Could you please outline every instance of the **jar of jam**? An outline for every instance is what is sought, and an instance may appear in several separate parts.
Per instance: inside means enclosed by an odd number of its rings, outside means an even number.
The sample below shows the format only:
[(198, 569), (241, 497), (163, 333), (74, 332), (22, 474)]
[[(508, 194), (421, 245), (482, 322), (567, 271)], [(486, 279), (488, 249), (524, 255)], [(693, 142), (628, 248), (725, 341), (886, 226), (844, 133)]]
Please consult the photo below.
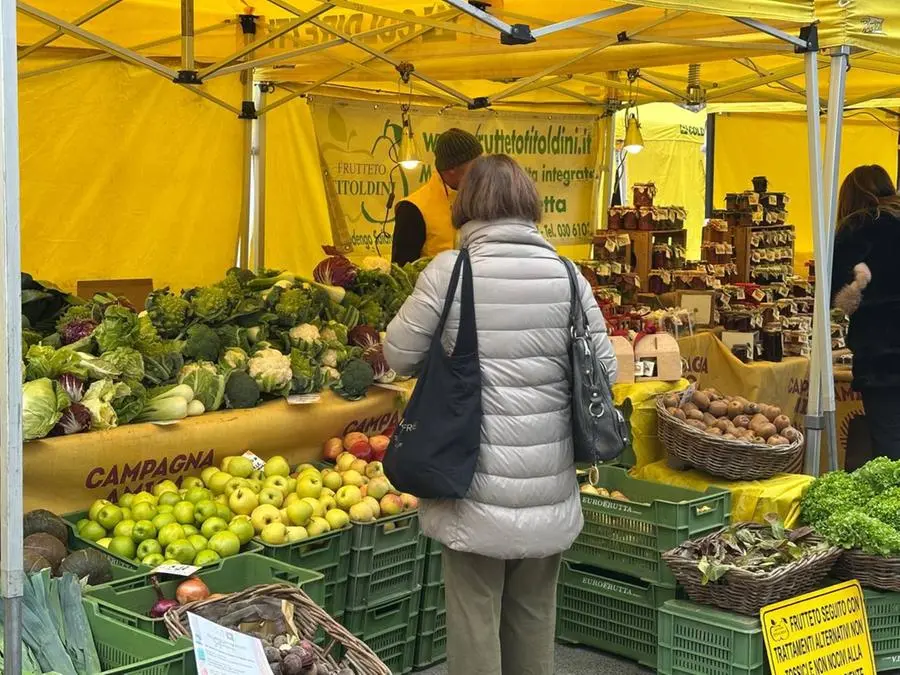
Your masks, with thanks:
[(784, 354), (784, 344), (782, 328), (780, 323), (770, 323), (763, 326), (761, 337), (763, 360), (774, 362), (782, 362)]

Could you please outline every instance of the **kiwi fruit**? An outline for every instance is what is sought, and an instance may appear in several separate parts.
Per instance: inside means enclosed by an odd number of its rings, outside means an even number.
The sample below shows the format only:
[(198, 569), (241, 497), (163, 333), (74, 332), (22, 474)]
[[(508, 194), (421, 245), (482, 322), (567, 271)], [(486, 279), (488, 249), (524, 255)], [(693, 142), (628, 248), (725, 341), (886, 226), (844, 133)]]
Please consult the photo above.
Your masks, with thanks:
[(704, 390), (711, 402), (716, 401), (723, 400), (723, 395), (714, 388), (709, 388)]
[(777, 434), (777, 430), (774, 424), (770, 423), (765, 424), (761, 425), (757, 428), (756, 433), (764, 440), (769, 438)]
[(686, 402), (681, 408), (682, 409), (687, 413), (688, 413), (693, 410), (699, 410), (699, 409), (696, 404), (691, 401)]
[(752, 402), (747, 402), (744, 406), (744, 413), (751, 417), (761, 412), (761, 407), (759, 404)]
[(42, 557), (49, 562), (51, 568), (55, 574), (68, 552), (66, 547), (59, 539), (52, 535), (44, 532), (33, 533), (24, 539), (24, 549), (25, 553), (31, 553)]
[(695, 391), (692, 396), (692, 402), (701, 410), (707, 410), (710, 404), (710, 400), (708, 396), (705, 392), (701, 391)]
[(677, 418), (681, 420), (687, 420), (687, 416), (683, 409), (677, 408), (675, 408), (672, 414)]
[(693, 427), (702, 431), (706, 431), (706, 425), (700, 420), (692, 419), (687, 420), (687, 424)]
[(787, 427), (791, 425), (791, 420), (787, 416), (782, 414), (778, 416), (772, 421), (778, 431), (780, 432)]
[(731, 421), (727, 419), (720, 419), (713, 425), (719, 428), (723, 433), (727, 432), (734, 427)]
[(732, 401), (728, 403), (727, 410), (727, 414), (729, 418), (734, 419), (739, 415), (743, 414), (744, 406), (738, 401)]
[(774, 434), (768, 438), (766, 442), (770, 446), (776, 446), (789, 445), (790, 443), (786, 438), (778, 434)]
[(666, 408), (677, 408), (680, 403), (680, 398), (673, 394), (668, 394), (663, 399), (663, 403)]
[(703, 412), (703, 421), (709, 426), (714, 426), (718, 420), (718, 418), (708, 412)]
[[(704, 415), (700, 410), (695, 409), (686, 412), (687, 416), (689, 420), (703, 422)], [(704, 423), (704, 428), (706, 426)]]
[(796, 441), (800, 437), (800, 432), (795, 428), (789, 425), (780, 431), (780, 435), (785, 438), (790, 442)]
[(711, 435), (717, 436), (721, 436), (723, 434), (722, 430), (717, 427), (712, 426), (706, 428), (706, 432)]
[(746, 429), (750, 427), (749, 426), (751, 421), (749, 416), (741, 414), (737, 416), (732, 420), (734, 425), (737, 427)]
[(728, 404), (721, 400), (716, 400), (711, 402), (708, 409), (709, 413), (718, 418), (721, 418), (727, 416), (728, 410)]

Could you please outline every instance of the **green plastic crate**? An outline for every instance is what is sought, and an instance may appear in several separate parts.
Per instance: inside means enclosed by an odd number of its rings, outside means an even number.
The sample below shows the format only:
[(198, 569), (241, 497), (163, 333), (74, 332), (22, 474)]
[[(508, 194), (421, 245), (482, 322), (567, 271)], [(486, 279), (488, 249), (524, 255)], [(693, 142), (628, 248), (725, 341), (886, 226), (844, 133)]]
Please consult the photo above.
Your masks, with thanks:
[(350, 563), (351, 527), (315, 536), (298, 542), (279, 545), (266, 544), (257, 538), (253, 540), (262, 546), (264, 555), (296, 567), (321, 573), (325, 580), (325, 595), (323, 607), (330, 615), (337, 616), (343, 613), (345, 606)]
[(676, 590), (644, 582), (569, 561), (563, 560), (557, 591), (557, 638), (562, 641), (592, 647), (603, 651), (620, 655), (652, 668), (656, 668), (658, 608), (664, 602), (676, 598)]
[(396, 675), (402, 675), (411, 671), (413, 666), (418, 628), (418, 612), (422, 589), (417, 588), (402, 597), (365, 608), (348, 608), (345, 615), (344, 625), (352, 633), (366, 643), (391, 670)]
[(102, 668), (101, 675), (194, 675), (196, 671), (193, 649), (189, 641), (183, 639), (175, 642), (142, 633), (101, 614), (96, 604), (88, 599), (84, 599), (84, 606)]
[[(196, 575), (206, 583), (212, 593), (233, 593), (258, 584), (287, 583), (301, 587), (316, 603), (323, 603), (325, 587), (323, 574), (302, 569), (256, 554), (244, 554), (221, 560), (199, 571)], [(129, 578), (90, 588), (85, 594), (97, 604), (101, 613), (125, 625), (163, 637), (168, 636), (163, 620), (149, 617), (147, 613), (156, 599), (149, 572)], [(185, 579), (168, 575), (161, 575), (158, 580), (166, 598), (174, 598), (176, 587)]]
[[(107, 549), (94, 542), (78, 536), (75, 526), (78, 521), (87, 517), (88, 511), (84, 510), (63, 515), (62, 517), (69, 527), (68, 546), (70, 550), (80, 550), (86, 548), (93, 548), (101, 552), (110, 559), (114, 581), (120, 580), (149, 572), (153, 568), (112, 553)], [(258, 544), (252, 541), (241, 548), (241, 553), (253, 553), (260, 552), (263, 548)]]
[(428, 585), (443, 583), (442, 556), (443, 545), (438, 541), (430, 538), (426, 538), (426, 545), (424, 579), (423, 584)]
[(599, 467), (599, 486), (611, 491), (618, 490), (628, 498), (628, 502), (585, 494), (581, 494), (584, 519), (584, 527), (573, 545), (564, 555), (566, 559), (639, 578), (646, 581), (674, 588), (676, 583), (671, 571), (661, 559), (661, 553), (673, 549), (688, 539), (698, 537), (718, 529), (730, 521), (730, 494), (726, 489), (710, 488), (705, 493), (632, 478), (624, 468), (605, 465)]
[(900, 593), (876, 591), (864, 588), (864, 595), (867, 615), (873, 646), (876, 664), (876, 668), (878, 672), (900, 669)]
[(446, 660), (447, 640), (446, 611), (442, 610), (435, 615), (434, 631), (422, 633), (423, 621), (421, 615), (419, 624), (420, 630), (416, 640), (414, 666), (416, 670), (423, 669)]
[(418, 512), (410, 512), (384, 518), (368, 524), (355, 523), (351, 529), (352, 537), (349, 578), (346, 607), (351, 608), (371, 607), (408, 594), (421, 586), (423, 577), (425, 553), (427, 539), (420, 536)]
[(675, 600), (664, 603), (659, 612), (659, 635), (657, 672), (663, 675), (765, 675), (769, 673), (763, 636), (760, 621), (754, 618), (727, 612), (686, 601)]

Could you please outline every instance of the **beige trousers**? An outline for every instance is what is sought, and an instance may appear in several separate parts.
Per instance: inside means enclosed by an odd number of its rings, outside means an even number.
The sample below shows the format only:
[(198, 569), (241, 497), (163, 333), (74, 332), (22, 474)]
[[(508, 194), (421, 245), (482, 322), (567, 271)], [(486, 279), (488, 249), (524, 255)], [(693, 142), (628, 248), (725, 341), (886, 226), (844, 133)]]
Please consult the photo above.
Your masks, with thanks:
[(442, 555), (447, 615), (447, 656), (449, 675), (554, 675), (554, 643), (556, 612), (556, 587), (561, 555), (541, 559), (503, 560), (454, 551), (444, 546)]

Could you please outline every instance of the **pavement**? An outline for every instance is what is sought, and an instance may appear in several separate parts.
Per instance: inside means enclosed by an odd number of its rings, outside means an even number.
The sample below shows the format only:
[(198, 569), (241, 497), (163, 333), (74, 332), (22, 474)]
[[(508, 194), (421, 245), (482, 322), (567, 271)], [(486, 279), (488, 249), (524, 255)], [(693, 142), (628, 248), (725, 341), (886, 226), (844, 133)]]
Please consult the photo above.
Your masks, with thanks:
[[(654, 672), (632, 662), (618, 659), (607, 654), (587, 649), (557, 644), (556, 653), (555, 675), (647, 675)], [(423, 671), (419, 671), (418, 675), (447, 675), (447, 665), (443, 663)]]

